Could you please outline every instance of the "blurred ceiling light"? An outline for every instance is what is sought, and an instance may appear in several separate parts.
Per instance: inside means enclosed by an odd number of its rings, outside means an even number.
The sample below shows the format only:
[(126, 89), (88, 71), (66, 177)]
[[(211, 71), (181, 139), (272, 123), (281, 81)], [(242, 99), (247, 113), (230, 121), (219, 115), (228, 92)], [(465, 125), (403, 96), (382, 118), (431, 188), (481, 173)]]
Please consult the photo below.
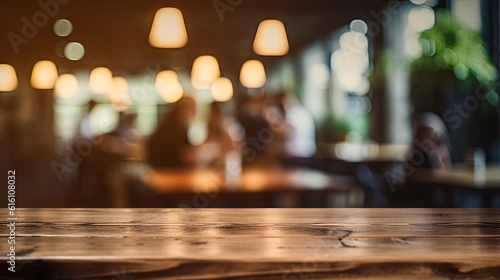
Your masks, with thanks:
[(160, 72), (156, 75), (155, 84), (156, 87), (160, 86), (165, 83), (170, 82), (172, 82), (179, 83), (179, 79), (177, 74), (175, 71), (171, 70), (164, 70)]
[(367, 23), (362, 20), (358, 19), (354, 19), (350, 24), (350, 30), (363, 34), (363, 35), (367, 33), (368, 32), (368, 28)]
[(211, 94), (214, 100), (220, 102), (225, 102), (230, 100), (233, 96), (233, 86), (231, 80), (225, 77), (219, 77), (212, 83), (211, 88)]
[(368, 48), (368, 42), (367, 38), (364, 34), (357, 32), (353, 31), (349, 31), (344, 33), (340, 36), (339, 41), (340, 48), (341, 48), (349, 52), (362, 52), (367, 50)]
[(258, 54), (264, 56), (282, 56), (287, 54), (289, 50), (289, 45), (285, 28), (284, 24), (278, 20), (273, 20), (269, 19), (263, 21), (259, 24), (253, 44), (253, 50)]
[(243, 64), (241, 69), (239, 78), (242, 85), (247, 88), (260, 88), (264, 86), (266, 82), (266, 75), (264, 66), (261, 61), (255, 60), (248, 60)]
[(420, 5), (425, 3), (427, 1), (425, 0), (410, 0), (410, 2), (414, 3), (412, 4)]
[(79, 87), (78, 79), (72, 74), (64, 74), (60, 76), (59, 77), (56, 81), (54, 90), (57, 96), (61, 98), (70, 98), (74, 96), (78, 93)]
[(129, 88), (127, 80), (123, 77), (118, 76), (113, 78), (113, 82), (112, 86), (108, 92), (108, 97), (112, 104), (112, 105), (116, 110), (121, 112), (129, 109), (130, 105)]
[(175, 8), (162, 8), (157, 11), (155, 15), (149, 36), (149, 42), (151, 46), (159, 48), (179, 48), (185, 46), (188, 40), (186, 29), (184, 22), (183, 16), (180, 10)]
[(168, 103), (174, 103), (178, 101), (182, 98), (183, 94), (183, 88), (181, 84), (179, 83), (169, 83), (165, 85), (164, 84), (162, 91), (160, 91), (160, 95), (165, 102)]
[(216, 78), (220, 77), (220, 71), (218, 62), (216, 58), (212, 56), (207, 55), (203, 55), (196, 58), (193, 64), (191, 74), (191, 80), (194, 87), (198, 89), (208, 89), (212, 83)]
[(113, 84), (113, 78), (112, 73), (108, 68), (104, 67), (97, 67), (92, 70), (89, 77), (89, 87), (91, 92), (99, 94), (103, 94), (107, 93), (107, 92)]
[(51, 61), (47, 60), (43, 60), (36, 63), (33, 68), (30, 81), (31, 86), (36, 89), (53, 89), (57, 78), (58, 78), (58, 71), (56, 65)]
[(83, 45), (77, 42), (70, 42), (65, 46), (64, 51), (64, 56), (70, 60), (75, 61), (79, 60), (83, 57), (85, 53), (85, 49)]
[(18, 81), (17, 76), (15, 70), (11, 65), (5, 64), (0, 64), (0, 92), (12, 91), (16, 89), (18, 85)]
[(410, 9), (408, 16), (408, 22), (409, 26), (413, 28), (415, 31), (420, 32), (430, 29), (434, 26), (435, 22), (435, 13), (433, 9), (427, 6), (417, 6)]
[(176, 72), (171, 70), (165, 70), (158, 73), (155, 80), (155, 87), (158, 92), (162, 98), (166, 103), (174, 103), (181, 99), (183, 95), (183, 88), (179, 81), (178, 76)]
[(54, 33), (59, 36), (61, 37), (65, 37), (71, 34), (73, 30), (73, 26), (71, 22), (69, 20), (65, 19), (60, 19), (56, 21), (53, 28), (54, 28)]

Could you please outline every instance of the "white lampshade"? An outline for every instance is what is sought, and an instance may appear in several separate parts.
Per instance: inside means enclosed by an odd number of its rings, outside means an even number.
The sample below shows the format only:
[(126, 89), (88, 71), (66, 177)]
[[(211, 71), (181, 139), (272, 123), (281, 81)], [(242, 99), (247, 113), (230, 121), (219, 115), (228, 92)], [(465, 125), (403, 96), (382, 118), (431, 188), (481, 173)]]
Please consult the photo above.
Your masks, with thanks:
[(263, 21), (259, 24), (253, 44), (253, 49), (257, 54), (265, 56), (282, 56), (287, 54), (289, 50), (289, 45), (285, 28), (284, 24), (281, 21), (269, 19)]
[(230, 100), (233, 96), (233, 86), (231, 80), (225, 77), (220, 77), (215, 80), (214, 81), (211, 86), (211, 92), (212, 98), (216, 101), (221, 102), (225, 102)]
[(156, 77), (155, 84), (156, 89), (162, 98), (166, 103), (174, 103), (181, 99), (183, 95), (183, 88), (179, 81), (178, 76), (175, 71), (169, 70), (165, 70), (158, 73)]
[(47, 60), (43, 60), (38, 62), (34, 65), (30, 81), (31, 86), (36, 89), (53, 89), (56, 81), (58, 77), (58, 71), (56, 65), (51, 61)]
[(89, 87), (91, 92), (99, 94), (105, 94), (109, 89), (112, 86), (113, 80), (112, 72), (107, 68), (105, 67), (97, 67), (91, 71), (89, 78)]
[(194, 87), (198, 89), (208, 89), (214, 80), (220, 76), (220, 71), (218, 62), (216, 58), (212, 56), (207, 55), (203, 55), (196, 58), (193, 64), (191, 75), (191, 80)]
[(57, 96), (61, 98), (70, 98), (74, 96), (78, 93), (79, 87), (79, 83), (77, 78), (72, 74), (64, 74), (60, 76), (59, 77), (56, 81), (54, 90)]
[(129, 109), (130, 105), (129, 87), (127, 80), (123, 77), (114, 77), (112, 86), (108, 92), (108, 97), (111, 102), (113, 107), (118, 111), (125, 111)]
[(247, 60), (243, 65), (241, 69), (239, 78), (242, 85), (247, 88), (260, 88), (264, 86), (266, 82), (266, 75), (264, 65), (260, 61), (256, 60)]
[(18, 85), (18, 81), (17, 76), (15, 70), (11, 65), (5, 64), (0, 64), (0, 92), (5, 91), (12, 91), (16, 89)]
[(175, 8), (162, 8), (156, 12), (149, 36), (149, 42), (151, 46), (159, 48), (179, 48), (186, 45), (188, 39), (186, 29), (184, 22), (183, 16), (180, 10)]

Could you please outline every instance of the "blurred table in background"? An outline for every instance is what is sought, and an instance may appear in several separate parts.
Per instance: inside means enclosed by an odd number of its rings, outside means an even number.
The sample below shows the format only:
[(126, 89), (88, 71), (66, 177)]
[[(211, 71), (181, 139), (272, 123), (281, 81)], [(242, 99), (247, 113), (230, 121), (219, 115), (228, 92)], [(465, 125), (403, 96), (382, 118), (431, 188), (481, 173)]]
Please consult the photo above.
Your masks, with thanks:
[[(20, 235), (16, 236), (16, 274), (6, 270), (8, 256), (1, 254), (0, 259), (4, 265), (0, 273), (2, 279), (80, 279), (498, 279), (500, 272), (500, 209), (18, 209), (16, 213), (16, 228)], [(9, 252), (7, 242), (0, 242), (0, 250)], [(9, 211), (1, 211), (0, 218), (7, 221)]]
[(416, 170), (414, 176), (411, 176), (411, 181), (421, 183), (431, 184), (436, 186), (440, 186), (465, 189), (468, 190), (495, 190), (500, 191), (500, 166), (495, 165), (493, 166), (488, 166), (482, 171), (474, 171), (474, 169), (466, 166), (454, 167), (453, 169), (440, 171), (438, 172), (430, 170)]
[[(414, 189), (431, 190), (442, 190), (449, 197), (453, 197), (452, 191), (461, 193), (465, 196), (479, 197), (481, 201), (480, 207), (492, 207), (491, 199), (494, 199), (494, 195), (500, 195), (500, 166), (496, 165), (490, 165), (483, 169), (475, 171), (471, 166), (459, 166), (449, 170), (440, 171), (426, 170), (415, 170), (408, 179), (409, 186)], [(448, 206), (462, 206), (452, 203)]]
[(322, 142), (318, 143), (318, 150), (320, 150), (324, 157), (352, 162), (403, 162), (407, 159), (407, 155), (409, 151), (409, 145), (401, 144), (391, 144), (371, 142), (364, 142), (356, 143), (344, 141), (345, 142), (338, 142), (334, 143)]
[(317, 158), (313, 160), (313, 167), (318, 169), (337, 173), (348, 174), (354, 174), (357, 168), (361, 165), (367, 166), (371, 171), (381, 173), (393, 167), (398, 164), (405, 162), (410, 148), (409, 145), (401, 144), (385, 144), (372, 142), (362, 143), (354, 143), (345, 141), (334, 143), (322, 142), (318, 143), (318, 154)]
[[(351, 176), (330, 175), (319, 171), (303, 168), (286, 169), (279, 167), (245, 167), (239, 176), (229, 177), (223, 169), (146, 169), (140, 175), (140, 180), (135, 182), (136, 187), (147, 189), (150, 200), (154, 200), (161, 206), (177, 207), (184, 203), (193, 207), (200, 207), (195, 204), (205, 207), (288, 207), (309, 206), (324, 207), (328, 206), (347, 207), (363, 206), (363, 190)], [(209, 203), (197, 203), (196, 201), (200, 196)], [(147, 202), (139, 206), (149, 206)]]

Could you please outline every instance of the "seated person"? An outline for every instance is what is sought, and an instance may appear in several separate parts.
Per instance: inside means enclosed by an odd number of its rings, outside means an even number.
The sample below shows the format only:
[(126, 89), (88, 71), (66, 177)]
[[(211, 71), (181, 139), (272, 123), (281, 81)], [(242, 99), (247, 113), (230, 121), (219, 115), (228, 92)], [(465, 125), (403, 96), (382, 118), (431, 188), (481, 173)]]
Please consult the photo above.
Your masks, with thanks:
[(417, 118), (415, 125), (415, 134), (410, 153), (408, 164), (414, 168), (426, 168), (438, 171), (448, 169), (451, 167), (449, 138), (446, 126), (440, 117), (432, 113), (422, 113)]
[(236, 125), (229, 120), (225, 118), (218, 104), (215, 102), (211, 104), (210, 115), (208, 121), (208, 133), (207, 137), (206, 144), (213, 143), (217, 148), (218, 154), (216, 163), (223, 163), (227, 154), (232, 151), (237, 151), (239, 152), (237, 148), (236, 139), (232, 139), (230, 131), (231, 127)]
[(436, 189), (428, 185), (414, 182), (412, 178), (418, 178), (422, 176), (430, 176), (429, 172), (441, 172), (451, 168), (451, 164), (449, 148), (449, 139), (447, 130), (445, 125), (440, 117), (432, 113), (423, 113), (418, 116), (415, 123), (414, 139), (412, 144), (407, 163), (402, 166), (402, 174), (405, 182), (397, 184), (390, 195), (391, 199), (391, 205), (394, 207), (450, 207), (450, 195), (445, 193), (440, 189)]
[(188, 138), (188, 131), (189, 125), (195, 115), (196, 108), (194, 99), (187, 97), (182, 97), (177, 103), (173, 104), (173, 109), (164, 118), (153, 133), (147, 144), (146, 152), (147, 162), (154, 167), (182, 167), (187, 165), (188, 163), (184, 156), (190, 145)]

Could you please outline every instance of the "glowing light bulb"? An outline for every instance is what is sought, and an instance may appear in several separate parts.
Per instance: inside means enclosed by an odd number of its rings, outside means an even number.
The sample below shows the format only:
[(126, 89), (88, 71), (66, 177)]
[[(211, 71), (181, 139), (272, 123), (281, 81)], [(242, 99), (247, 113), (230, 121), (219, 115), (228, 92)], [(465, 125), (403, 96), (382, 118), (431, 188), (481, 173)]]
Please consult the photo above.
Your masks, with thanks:
[(203, 55), (196, 58), (193, 64), (191, 75), (191, 80), (194, 87), (198, 89), (208, 89), (214, 80), (220, 76), (220, 71), (218, 62), (216, 58), (212, 56), (208, 55)]
[(30, 81), (31, 86), (36, 89), (53, 89), (56, 81), (58, 77), (58, 73), (56, 65), (51, 61), (47, 60), (43, 60), (38, 62), (34, 65)]
[(162, 8), (157, 11), (155, 15), (149, 36), (149, 42), (151, 46), (159, 48), (179, 48), (184, 46), (187, 44), (188, 38), (182, 13), (179, 9), (173, 8)]
[(181, 99), (183, 95), (183, 88), (179, 81), (178, 76), (175, 71), (169, 70), (165, 70), (158, 73), (155, 80), (155, 85), (156, 89), (162, 98), (166, 103), (174, 103)]
[(260, 88), (264, 86), (266, 82), (266, 75), (264, 65), (260, 61), (256, 60), (247, 60), (243, 65), (241, 69), (239, 78), (242, 85), (247, 88)]
[(18, 81), (17, 76), (15, 70), (11, 65), (5, 64), (0, 64), (0, 92), (5, 91), (12, 91), (16, 89), (18, 85)]
[(287, 54), (289, 50), (289, 45), (285, 28), (284, 24), (280, 20), (269, 19), (263, 21), (259, 24), (253, 44), (253, 49), (257, 54), (265, 56), (282, 56)]
[(94, 93), (101, 94), (105, 94), (113, 84), (113, 78), (112, 73), (108, 68), (104, 67), (97, 67), (91, 71), (89, 78), (89, 86), (90, 90)]
[(78, 91), (79, 87), (78, 79), (72, 74), (64, 74), (60, 76), (59, 77), (56, 81), (54, 90), (57, 96), (61, 98), (70, 98), (76, 95)]
[(216, 101), (221, 102), (225, 102), (230, 100), (233, 96), (233, 86), (231, 80), (225, 77), (219, 77), (212, 83), (211, 88), (211, 92), (212, 98)]

